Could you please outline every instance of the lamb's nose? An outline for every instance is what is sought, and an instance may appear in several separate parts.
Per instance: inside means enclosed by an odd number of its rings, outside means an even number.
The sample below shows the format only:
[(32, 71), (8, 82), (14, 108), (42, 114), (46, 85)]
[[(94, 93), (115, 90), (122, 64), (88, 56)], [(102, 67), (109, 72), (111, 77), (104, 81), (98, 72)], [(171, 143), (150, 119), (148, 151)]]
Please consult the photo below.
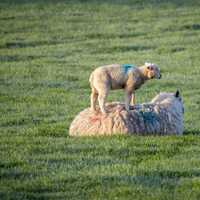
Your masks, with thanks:
[(159, 78), (160, 80), (162, 76), (161, 73)]

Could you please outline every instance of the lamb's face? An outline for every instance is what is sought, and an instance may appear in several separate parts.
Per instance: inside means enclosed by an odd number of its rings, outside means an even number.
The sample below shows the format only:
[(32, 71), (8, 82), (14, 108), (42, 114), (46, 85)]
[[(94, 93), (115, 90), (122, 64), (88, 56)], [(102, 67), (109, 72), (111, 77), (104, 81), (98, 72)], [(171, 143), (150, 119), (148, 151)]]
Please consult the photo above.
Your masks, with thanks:
[(145, 63), (146, 69), (146, 74), (149, 80), (150, 79), (154, 79), (152, 78), (158, 79), (162, 78), (161, 77), (160, 69), (154, 64), (152, 63)]

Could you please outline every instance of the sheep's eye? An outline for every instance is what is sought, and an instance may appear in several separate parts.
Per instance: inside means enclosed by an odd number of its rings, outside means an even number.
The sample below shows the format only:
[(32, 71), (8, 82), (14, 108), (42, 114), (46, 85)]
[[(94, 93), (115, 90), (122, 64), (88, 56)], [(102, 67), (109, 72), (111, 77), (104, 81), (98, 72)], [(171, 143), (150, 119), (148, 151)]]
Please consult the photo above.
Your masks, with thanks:
[(148, 67), (149, 70), (153, 70), (153, 67), (151, 66)]

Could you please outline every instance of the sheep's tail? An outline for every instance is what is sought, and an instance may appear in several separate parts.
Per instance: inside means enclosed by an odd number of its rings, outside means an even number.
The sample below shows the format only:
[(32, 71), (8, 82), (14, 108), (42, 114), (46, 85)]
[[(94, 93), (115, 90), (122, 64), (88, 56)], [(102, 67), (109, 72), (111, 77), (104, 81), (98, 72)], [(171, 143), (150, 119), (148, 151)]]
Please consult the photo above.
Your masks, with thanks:
[(89, 78), (89, 81), (92, 86), (93, 80), (93, 72), (92, 72)]

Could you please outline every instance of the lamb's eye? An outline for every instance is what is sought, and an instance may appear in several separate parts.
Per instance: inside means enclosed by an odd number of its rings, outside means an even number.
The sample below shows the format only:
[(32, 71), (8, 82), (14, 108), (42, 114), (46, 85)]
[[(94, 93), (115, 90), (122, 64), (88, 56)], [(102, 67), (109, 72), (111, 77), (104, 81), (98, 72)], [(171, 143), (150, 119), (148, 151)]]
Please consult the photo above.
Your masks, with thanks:
[(154, 69), (152, 68), (154, 67), (150, 66), (147, 68), (152, 71)]

